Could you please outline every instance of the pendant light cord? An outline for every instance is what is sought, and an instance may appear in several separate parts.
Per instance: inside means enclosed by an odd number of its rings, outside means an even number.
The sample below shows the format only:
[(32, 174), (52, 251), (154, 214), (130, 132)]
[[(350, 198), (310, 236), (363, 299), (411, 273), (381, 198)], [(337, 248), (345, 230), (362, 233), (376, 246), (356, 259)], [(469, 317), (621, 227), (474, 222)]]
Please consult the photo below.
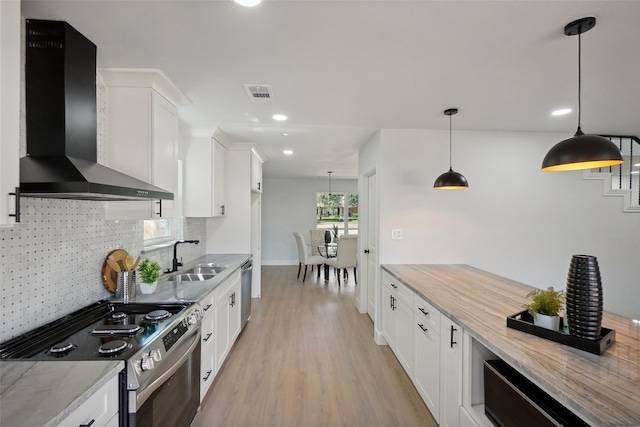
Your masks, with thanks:
[(581, 35), (579, 32), (578, 37), (578, 74), (578, 131), (581, 132)]
[(449, 114), (450, 124), (449, 128), (450, 138), (450, 157), (449, 155), (450, 170), (452, 170), (452, 114)]

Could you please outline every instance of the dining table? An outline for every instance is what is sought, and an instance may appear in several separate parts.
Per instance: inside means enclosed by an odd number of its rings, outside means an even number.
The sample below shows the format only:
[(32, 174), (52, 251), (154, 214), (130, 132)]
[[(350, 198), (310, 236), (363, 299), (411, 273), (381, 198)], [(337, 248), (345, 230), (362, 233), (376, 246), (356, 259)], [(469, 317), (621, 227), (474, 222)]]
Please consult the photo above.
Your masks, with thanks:
[[(329, 243), (319, 243), (317, 246), (318, 251), (321, 256), (325, 258), (332, 258), (337, 256), (337, 243), (331, 242)], [(324, 265), (324, 274), (325, 282), (329, 280), (329, 265), (325, 263)]]

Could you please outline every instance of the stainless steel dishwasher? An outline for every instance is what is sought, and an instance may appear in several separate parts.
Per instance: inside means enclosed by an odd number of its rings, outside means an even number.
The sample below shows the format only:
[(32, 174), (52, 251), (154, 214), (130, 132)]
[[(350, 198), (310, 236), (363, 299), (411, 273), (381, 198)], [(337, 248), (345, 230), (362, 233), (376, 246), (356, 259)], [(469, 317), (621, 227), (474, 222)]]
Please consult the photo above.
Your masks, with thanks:
[(249, 260), (241, 266), (241, 293), (242, 297), (241, 306), (241, 329), (244, 329), (249, 318), (251, 313), (251, 301), (252, 279), (252, 271), (253, 267), (252, 260)]

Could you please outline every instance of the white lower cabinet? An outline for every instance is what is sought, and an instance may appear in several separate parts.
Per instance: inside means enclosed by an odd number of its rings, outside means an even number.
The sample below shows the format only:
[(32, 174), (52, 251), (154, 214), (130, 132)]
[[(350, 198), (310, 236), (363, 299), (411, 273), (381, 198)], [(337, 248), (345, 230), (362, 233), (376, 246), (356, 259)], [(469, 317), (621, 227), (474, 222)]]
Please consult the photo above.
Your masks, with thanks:
[(240, 307), (241, 303), (240, 286), (240, 273), (239, 271), (224, 282), (219, 288), (215, 309), (215, 347), (216, 371), (219, 371), (240, 331)]
[(216, 374), (215, 355), (215, 341), (214, 337), (215, 325), (215, 302), (217, 298), (217, 294), (216, 289), (199, 302), (204, 311), (204, 318), (202, 319), (201, 334), (201, 368), (200, 391), (200, 401), (202, 402), (211, 385)]
[(404, 285), (396, 280), (388, 274), (383, 273), (383, 309), (382, 313), (383, 331), (386, 340), (407, 373), (411, 376), (413, 372), (414, 361), (414, 357), (413, 314), (412, 310), (413, 298), (413, 292)]
[[(440, 365), (440, 337), (439, 330), (432, 327), (431, 323), (427, 319), (425, 315), (418, 311), (414, 313), (415, 353), (415, 373), (413, 379), (414, 384), (435, 420), (439, 421), (440, 401), (440, 371), (438, 368)], [(437, 314), (430, 311), (431, 317)], [(437, 316), (441, 315), (438, 311)]]
[(90, 425), (93, 427), (109, 427), (118, 425), (118, 405), (119, 401), (118, 396), (118, 375), (116, 375), (84, 402), (59, 424), (60, 427), (77, 427), (83, 425)]
[(440, 342), (441, 353), (440, 360), (440, 412), (439, 423), (440, 427), (458, 427), (460, 423), (459, 419), (460, 409), (462, 402), (462, 328), (443, 314), (441, 317)]
[(440, 427), (458, 427), (460, 423), (460, 411), (462, 403), (462, 328), (454, 322), (418, 294), (383, 270), (382, 275), (382, 333), (399, 361), (409, 376), (429, 410)]
[(201, 328), (201, 369), (200, 392), (200, 401), (203, 401), (229, 352), (240, 332), (240, 317), (241, 295), (240, 270), (227, 278), (213, 291), (199, 302), (205, 312)]

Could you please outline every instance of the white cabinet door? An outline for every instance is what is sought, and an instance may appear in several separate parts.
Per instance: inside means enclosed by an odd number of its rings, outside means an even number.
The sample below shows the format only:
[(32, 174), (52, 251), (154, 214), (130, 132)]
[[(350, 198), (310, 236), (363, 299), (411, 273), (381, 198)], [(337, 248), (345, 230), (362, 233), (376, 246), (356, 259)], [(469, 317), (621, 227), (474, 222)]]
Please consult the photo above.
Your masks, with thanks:
[(213, 207), (212, 216), (226, 216), (226, 194), (227, 168), (226, 164), (227, 160), (227, 149), (219, 142), (214, 140), (214, 154), (213, 165), (214, 171), (213, 194)]
[[(152, 174), (151, 183), (158, 187), (174, 193), (174, 199), (178, 195), (178, 158), (179, 120), (177, 108), (157, 92), (152, 91), (152, 157)], [(176, 216), (176, 202), (172, 200), (162, 200), (161, 210), (152, 210), (153, 218), (171, 218)]]
[(183, 212), (185, 217), (212, 217), (225, 215), (226, 207), (226, 149), (218, 142), (211, 138), (204, 138), (192, 137), (187, 143), (185, 149), (184, 184), (184, 201)]
[(231, 302), (229, 316), (229, 325), (230, 345), (231, 347), (239, 335), (241, 328), (240, 322), (241, 318), (241, 282), (236, 282), (231, 290)]
[(396, 336), (396, 347), (395, 352), (399, 361), (409, 376), (412, 377), (414, 373), (414, 343), (413, 320), (413, 314), (412, 307), (400, 298), (397, 299), (395, 307), (397, 333)]
[(16, 196), (11, 195), (19, 185), (19, 159), (20, 75), (20, 28), (21, 24), (20, 9), (20, 1), (14, 0), (6, 1), (2, 0), (0, 4), (0, 70), (0, 132), (0, 225), (15, 224), (15, 217), (9, 215), (16, 214)]
[(414, 314), (414, 321), (415, 345), (415, 368), (414, 383), (423, 400), (436, 421), (439, 422), (440, 394), (440, 338), (439, 331), (432, 328), (423, 315)]
[[(108, 166), (114, 169), (173, 193), (175, 198), (178, 188), (178, 155), (179, 121), (177, 108), (164, 97), (151, 88), (141, 87), (126, 87), (115, 86), (107, 88), (108, 100)], [(112, 202), (107, 203), (107, 219), (143, 219), (172, 218), (176, 213), (176, 203), (170, 200), (154, 201)]]
[(257, 192), (262, 192), (262, 163), (256, 154), (252, 152), (251, 159), (251, 190)]
[(81, 425), (90, 425), (96, 427), (102, 427), (110, 425), (114, 416), (117, 418), (118, 410), (118, 375), (117, 374), (77, 408), (66, 418), (58, 425), (61, 427), (77, 427)]
[(394, 295), (391, 286), (383, 281), (382, 292), (382, 333), (390, 348), (394, 349), (396, 344), (397, 328), (397, 317), (394, 311), (396, 297)]
[(461, 327), (447, 317), (442, 314), (440, 331), (441, 347), (440, 382), (440, 416), (439, 425), (442, 427), (459, 427), (459, 419), (460, 407), (462, 403), (462, 331)]
[(215, 366), (216, 371), (219, 371), (228, 353), (230, 347), (229, 324), (230, 302), (231, 302), (229, 293), (225, 293), (223, 298), (220, 299), (217, 304), (215, 310), (215, 355), (216, 359)]

